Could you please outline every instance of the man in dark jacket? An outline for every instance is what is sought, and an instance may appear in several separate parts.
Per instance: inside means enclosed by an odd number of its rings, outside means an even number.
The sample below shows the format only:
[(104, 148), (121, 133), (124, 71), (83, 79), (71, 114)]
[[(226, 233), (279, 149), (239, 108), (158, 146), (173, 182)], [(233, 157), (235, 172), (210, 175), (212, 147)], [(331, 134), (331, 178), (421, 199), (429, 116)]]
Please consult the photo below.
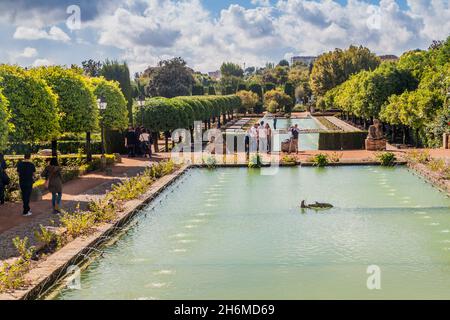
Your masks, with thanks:
[(21, 191), (23, 204), (23, 216), (31, 216), (32, 214), (31, 210), (29, 205), (33, 187), (34, 179), (34, 175), (36, 171), (34, 164), (30, 161), (31, 157), (31, 153), (25, 153), (24, 160), (20, 162), (17, 166), (17, 170), (19, 177), (19, 183)]
[(130, 126), (126, 135), (125, 144), (128, 150), (128, 156), (131, 157), (135, 157), (135, 150), (137, 142), (136, 133), (134, 129)]

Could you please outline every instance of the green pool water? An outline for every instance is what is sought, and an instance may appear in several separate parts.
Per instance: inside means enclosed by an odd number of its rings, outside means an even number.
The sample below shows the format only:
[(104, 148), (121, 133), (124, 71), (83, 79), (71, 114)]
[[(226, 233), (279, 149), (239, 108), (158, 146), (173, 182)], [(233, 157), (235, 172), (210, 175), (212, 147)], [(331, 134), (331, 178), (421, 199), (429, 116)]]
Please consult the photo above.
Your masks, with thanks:
[[(93, 261), (81, 274), (81, 290), (59, 289), (48, 298), (59, 299), (395, 299), (450, 299), (450, 199), (403, 168), (386, 169), (377, 167), (339, 167), (325, 169), (311, 168), (282, 168), (276, 176), (261, 176), (258, 170), (237, 169), (191, 170), (137, 217), (134, 224), (114, 245), (104, 248), (104, 254)], [(302, 213), (298, 205), (303, 198), (309, 202), (318, 201), (331, 203), (336, 207), (328, 211)], [(366, 284), (368, 276), (366, 272), (369, 265), (378, 265), (381, 271), (381, 290), (368, 290)]]

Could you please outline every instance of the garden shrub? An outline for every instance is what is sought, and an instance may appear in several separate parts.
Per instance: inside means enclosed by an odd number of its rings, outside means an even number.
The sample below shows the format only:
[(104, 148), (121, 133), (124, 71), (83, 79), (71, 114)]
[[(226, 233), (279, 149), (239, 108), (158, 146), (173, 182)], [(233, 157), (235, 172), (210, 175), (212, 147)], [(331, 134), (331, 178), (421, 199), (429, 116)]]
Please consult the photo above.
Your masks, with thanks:
[(313, 165), (319, 167), (325, 167), (329, 165), (329, 159), (327, 155), (325, 154), (316, 154), (312, 159)]
[(384, 152), (377, 155), (377, 159), (379, 160), (382, 166), (391, 166), (395, 165), (396, 159), (397, 161), (395, 154), (391, 152)]

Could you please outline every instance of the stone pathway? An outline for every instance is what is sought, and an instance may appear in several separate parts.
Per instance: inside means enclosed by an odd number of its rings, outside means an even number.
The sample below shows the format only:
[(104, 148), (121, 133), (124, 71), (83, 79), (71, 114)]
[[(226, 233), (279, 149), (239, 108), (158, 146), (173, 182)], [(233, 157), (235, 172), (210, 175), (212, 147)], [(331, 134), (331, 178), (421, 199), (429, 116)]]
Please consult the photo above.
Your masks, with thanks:
[[(155, 162), (160, 161), (168, 156), (159, 153), (157, 157), (151, 159), (153, 160), (135, 158), (133, 159), (123, 158), (122, 163), (115, 165), (112, 169), (112, 174), (108, 176), (101, 172), (95, 172), (81, 177), (65, 184), (63, 191), (63, 206), (65, 210), (70, 211), (75, 209), (79, 204), (81, 208), (85, 208), (90, 201), (101, 198), (115, 184), (128, 177), (136, 175)], [(48, 226), (53, 226), (52, 222), (57, 220), (58, 216), (52, 214), (51, 199), (51, 194), (46, 194), (42, 201), (31, 203), (31, 207), (33, 212), (33, 217), (22, 217), (22, 207), (21, 203), (8, 203), (0, 207), (0, 261), (13, 257), (17, 254), (15, 249), (12, 243), (12, 239), (18, 236), (21, 238), (28, 237), (32, 245), (35, 244), (35, 240), (34, 231), (39, 229), (39, 225)]]

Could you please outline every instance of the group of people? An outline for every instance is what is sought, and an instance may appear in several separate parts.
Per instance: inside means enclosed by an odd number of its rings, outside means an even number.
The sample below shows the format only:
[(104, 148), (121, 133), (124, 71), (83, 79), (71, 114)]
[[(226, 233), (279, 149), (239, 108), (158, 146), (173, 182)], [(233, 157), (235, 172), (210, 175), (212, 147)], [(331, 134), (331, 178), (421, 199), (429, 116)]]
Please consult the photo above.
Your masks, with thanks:
[(143, 127), (134, 128), (130, 126), (126, 134), (125, 141), (125, 145), (128, 151), (128, 156), (131, 157), (142, 156), (152, 158), (152, 152), (153, 138), (150, 130)]
[[(271, 153), (272, 147), (272, 130), (269, 124), (262, 121), (259, 123), (257, 123), (250, 127), (247, 132), (245, 138), (245, 147), (247, 153), (264, 152)], [(289, 149), (288, 153), (296, 152), (298, 155), (299, 147), (299, 139), (300, 129), (297, 123), (288, 129), (289, 137)], [(277, 119), (274, 117), (274, 129), (276, 130)]]
[(259, 123), (257, 123), (248, 129), (245, 138), (245, 147), (247, 153), (266, 152), (270, 154), (272, 147), (272, 130), (269, 124), (262, 121)]
[[(36, 168), (31, 159), (31, 153), (26, 153), (23, 160), (20, 161), (17, 165), (17, 171), (19, 179), (19, 184), (23, 205), (23, 216), (27, 217), (32, 215), (30, 204), (33, 189), (33, 185), (35, 181)], [(61, 169), (56, 158), (52, 157), (47, 160), (47, 165), (40, 176), (45, 179), (45, 185), (46, 187), (52, 195), (52, 205), (54, 213), (59, 214), (61, 208), (63, 183)], [(2, 206), (5, 202), (5, 188), (11, 183), (6, 171), (7, 165), (3, 155), (0, 155), (0, 203)]]

